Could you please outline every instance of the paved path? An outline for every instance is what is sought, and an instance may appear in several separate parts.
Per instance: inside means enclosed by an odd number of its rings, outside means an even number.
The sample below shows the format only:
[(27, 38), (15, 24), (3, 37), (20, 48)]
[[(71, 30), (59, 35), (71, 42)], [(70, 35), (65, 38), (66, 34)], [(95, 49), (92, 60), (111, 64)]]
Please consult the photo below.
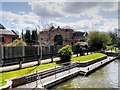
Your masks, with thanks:
[[(0, 67), (0, 71), (7, 71), (17, 69), (19, 68), (19, 64), (15, 65), (8, 66), (2, 67)], [(38, 64), (38, 61), (34, 61), (32, 62), (24, 63), (22, 64), (22, 68), (23, 68), (36, 65)], [(45, 60), (41, 60), (41, 64), (43, 64), (51, 62), (51, 59), (43, 59)], [(55, 58), (53, 58), (53, 61), (57, 61), (61, 59), (58, 57)]]
[[(19, 68), (19, 64), (15, 64), (17, 65), (6, 66), (4, 67), (0, 67), (0, 72), (3, 71), (5, 71), (14, 70)], [(24, 63), (22, 64), (22, 68), (33, 66), (37, 65), (38, 63), (38, 61), (34, 61), (32, 62)], [(41, 60), (41, 64), (50, 63), (51, 61), (50, 57), (49, 59), (47, 59)], [(61, 59), (59, 57), (55, 57), (54, 59), (53, 57), (53, 61), (59, 61)], [(72, 56), (72, 57), (76, 57), (76, 54)], [(89, 52), (89, 54), (90, 54), (90, 53)], [(85, 53), (85, 55), (86, 55), (86, 54)]]
[[(19, 64), (16, 64), (17, 65), (5, 66), (5, 67), (0, 67), (0, 73), (1, 71), (9, 71), (9, 70), (15, 70), (15, 69), (19, 69)], [(28, 62), (28, 63), (24, 63), (22, 64), (22, 68), (25, 68), (26, 67), (34, 66), (38, 64), (38, 61)], [(50, 63), (51, 62), (51, 59), (50, 58), (48, 59), (41, 60), (41, 64)], [(59, 57), (55, 57), (55, 58), (53, 58), (53, 61), (59, 61), (60, 59)], [(76, 57), (77, 55), (75, 54), (72, 57)], [(84, 54), (87, 55), (87, 53)], [(89, 54), (90, 54), (90, 53)], [(79, 55), (79, 54), (78, 54)]]
[[(48, 84), (49, 83), (54, 82), (56, 80), (60, 79), (60, 78), (65, 76), (69, 74), (69, 75), (74, 73), (82, 71), (87, 73), (92, 70), (96, 68), (97, 67), (101, 66), (103, 64), (107, 63), (107, 62), (112, 60), (114, 58), (112, 57), (108, 57), (107, 59), (100, 61), (94, 64), (90, 65), (86, 67), (76, 67), (69, 70), (64, 71), (56, 74), (57, 75), (52, 75), (42, 79), (36, 81), (31, 83), (19, 86), (16, 88), (35, 88), (37, 85), (38, 87), (37, 88), (39, 88), (43, 86)], [(89, 71), (88, 69), (89, 67)]]

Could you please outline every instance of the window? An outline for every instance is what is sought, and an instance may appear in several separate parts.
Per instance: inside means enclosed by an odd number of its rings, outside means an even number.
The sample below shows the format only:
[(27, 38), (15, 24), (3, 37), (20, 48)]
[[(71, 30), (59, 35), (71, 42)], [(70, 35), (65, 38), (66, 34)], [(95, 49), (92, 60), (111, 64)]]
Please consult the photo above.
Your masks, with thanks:
[(15, 39), (15, 37), (12, 37), (12, 43)]
[(4, 37), (2, 37), (2, 42), (4, 42)]

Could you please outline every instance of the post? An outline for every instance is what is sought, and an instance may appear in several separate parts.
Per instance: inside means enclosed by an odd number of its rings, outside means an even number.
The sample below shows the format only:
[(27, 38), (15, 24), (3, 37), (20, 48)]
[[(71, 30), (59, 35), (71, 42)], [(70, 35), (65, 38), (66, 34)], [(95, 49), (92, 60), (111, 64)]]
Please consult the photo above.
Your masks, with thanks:
[(38, 53), (37, 59), (38, 63), (38, 65), (40, 65), (39, 54), (40, 56), (39, 49), (39, 45), (37, 50), (38, 50), (37, 54)]
[(22, 62), (24, 61), (25, 53), (25, 49), (23, 45), (22, 48), (22, 57), (20, 58), (19, 65), (20, 70), (22, 67)]
[(57, 78), (56, 73), (56, 65), (55, 68), (55, 80)]
[(87, 56), (88, 54), (88, 49), (87, 51)]
[(37, 70), (36, 71), (36, 88), (38, 85), (38, 78), (39, 76)]
[(69, 74), (70, 72), (70, 64), (69, 66)]
[(20, 58), (19, 61), (19, 69), (23, 68), (22, 67), (22, 58)]

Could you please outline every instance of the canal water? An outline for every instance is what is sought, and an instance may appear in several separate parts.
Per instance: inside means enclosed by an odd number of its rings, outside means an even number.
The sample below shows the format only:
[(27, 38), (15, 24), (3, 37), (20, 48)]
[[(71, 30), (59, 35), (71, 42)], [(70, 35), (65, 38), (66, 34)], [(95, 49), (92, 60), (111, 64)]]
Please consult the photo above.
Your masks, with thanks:
[(63, 88), (118, 88), (119, 85), (118, 84), (119, 80), (118, 79), (120, 78), (119, 76), (120, 72), (119, 74), (118, 70), (120, 66), (120, 58), (118, 61), (118, 59), (110, 63), (99, 69), (87, 76), (86, 77), (82, 76), (79, 75), (64, 82), (57, 85), (51, 88), (53, 89), (56, 88), (54, 89)]

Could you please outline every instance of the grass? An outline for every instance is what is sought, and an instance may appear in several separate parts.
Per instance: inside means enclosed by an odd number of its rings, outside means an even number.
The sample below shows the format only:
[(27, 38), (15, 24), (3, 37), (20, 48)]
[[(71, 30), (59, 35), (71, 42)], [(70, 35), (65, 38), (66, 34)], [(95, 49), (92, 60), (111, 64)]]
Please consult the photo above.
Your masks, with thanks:
[(79, 57), (81, 56), (77, 57), (74, 57), (70, 60), (74, 61), (77, 61), (84, 62), (94, 59), (96, 59), (102, 56), (107, 56), (105, 54), (99, 53), (93, 53), (95, 54), (90, 54), (86, 56), (83, 56)]
[(0, 82), (0, 86), (4, 86), (7, 82), (5, 80)]
[[(38, 66), (35, 66), (22, 69), (18, 70), (11, 71), (7, 72), (2, 72), (0, 75), (1, 77), (2, 75), (2, 80), (1, 81), (3, 82), (0, 82), (0, 86), (2, 86), (6, 84), (6, 80), (5, 82), (6, 79), (14, 78), (25, 75), (25, 74), (29, 74), (35, 72), (36, 72), (36, 69), (38, 71), (50, 68), (55, 66), (58, 65), (54, 62), (55, 63), (42, 64)], [(86, 61), (93, 59), (95, 59), (102, 56), (105, 56), (105, 54), (99, 53), (95, 53), (93, 54), (92, 54), (85, 56), (73, 57), (71, 60), (72, 62), (77, 61), (83, 62)]]
[(118, 50), (119, 49), (113, 46), (106, 46), (106, 47), (108, 51), (117, 52)]
[(36, 69), (38, 71), (46, 69), (53, 67), (57, 65), (56, 63), (51, 63), (47, 64), (42, 64), (38, 66), (35, 66), (31, 67), (18, 70), (11, 71), (7, 72), (2, 72), (0, 75), (1, 77), (2, 75), (2, 80), (1, 81), (3, 82), (0, 82), (0, 86), (3, 86), (5, 83), (6, 78), (7, 79), (14, 78), (20, 76), (24, 76), (22, 75), (29, 74), (35, 72), (36, 72)]

